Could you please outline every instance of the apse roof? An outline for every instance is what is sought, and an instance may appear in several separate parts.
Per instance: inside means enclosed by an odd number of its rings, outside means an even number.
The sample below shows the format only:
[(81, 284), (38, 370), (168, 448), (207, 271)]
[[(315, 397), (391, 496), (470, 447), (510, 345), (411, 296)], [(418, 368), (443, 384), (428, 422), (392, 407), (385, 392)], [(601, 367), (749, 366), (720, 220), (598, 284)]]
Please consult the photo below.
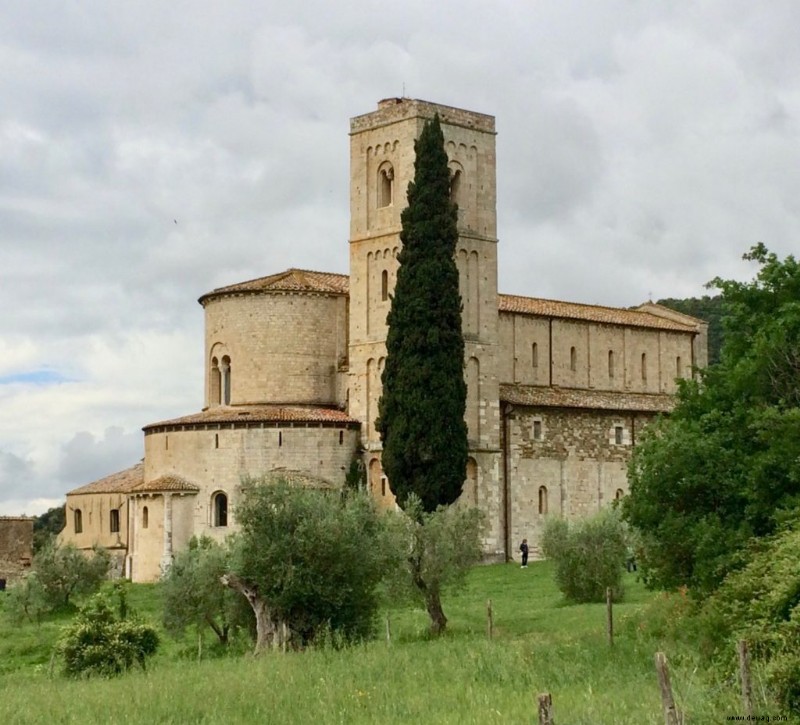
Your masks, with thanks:
[(349, 285), (349, 276), (340, 274), (305, 270), (293, 268), (283, 272), (215, 289), (199, 298), (199, 302), (203, 304), (209, 299), (219, 296), (245, 294), (259, 294), (275, 292), (293, 292), (298, 293), (348, 295)]
[(232, 406), (216, 406), (194, 414), (150, 424), (142, 428), (146, 433), (162, 427), (193, 426), (213, 424), (241, 426), (262, 423), (321, 423), (345, 425), (359, 425), (359, 421), (339, 409), (294, 405), (236, 405)]

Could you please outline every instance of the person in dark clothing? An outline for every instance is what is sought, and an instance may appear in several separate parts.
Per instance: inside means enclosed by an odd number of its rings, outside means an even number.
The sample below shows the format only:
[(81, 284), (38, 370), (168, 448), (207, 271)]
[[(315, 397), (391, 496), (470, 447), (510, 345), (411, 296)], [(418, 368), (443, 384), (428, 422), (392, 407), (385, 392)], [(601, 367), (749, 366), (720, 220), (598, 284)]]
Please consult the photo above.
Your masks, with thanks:
[(529, 549), (527, 539), (523, 539), (520, 545), (519, 549), (521, 553), (522, 557), (522, 561), (521, 568), (527, 568)]

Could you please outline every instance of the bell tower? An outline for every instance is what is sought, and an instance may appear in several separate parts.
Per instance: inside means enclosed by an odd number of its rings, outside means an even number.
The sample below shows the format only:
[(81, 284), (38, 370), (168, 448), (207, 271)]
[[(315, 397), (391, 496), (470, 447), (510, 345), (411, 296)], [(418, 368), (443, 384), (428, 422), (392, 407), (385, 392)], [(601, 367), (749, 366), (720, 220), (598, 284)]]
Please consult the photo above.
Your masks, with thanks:
[(374, 426), (381, 390), (381, 375), (385, 359), (386, 323), (398, 268), (397, 257), (400, 247), (401, 213), (407, 204), (406, 190), (414, 176), (415, 142), (427, 120), (439, 115), (451, 172), (451, 195), (458, 205), (459, 238), (456, 255), (463, 309), (462, 324), (465, 340), (465, 377), (468, 387), (466, 419), (470, 444), (470, 461), (463, 496), (486, 511), (491, 521), (496, 503), (489, 500), (498, 495), (500, 477), (499, 396), (497, 369), (498, 327), (495, 122), (492, 116), (408, 98), (390, 98), (379, 102), (376, 111), (350, 119), (350, 208), (349, 413), (362, 421), (362, 437), (372, 491), (386, 486), (372, 479), (383, 474), (379, 466), (381, 443)]

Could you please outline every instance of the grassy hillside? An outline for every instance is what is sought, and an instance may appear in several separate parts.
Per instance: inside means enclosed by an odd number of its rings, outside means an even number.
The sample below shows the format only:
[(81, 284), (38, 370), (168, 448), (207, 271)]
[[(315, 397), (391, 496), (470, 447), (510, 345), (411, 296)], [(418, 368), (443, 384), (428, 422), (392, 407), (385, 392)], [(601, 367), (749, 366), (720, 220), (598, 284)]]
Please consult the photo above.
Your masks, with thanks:
[[(664, 723), (652, 655), (660, 648), (670, 657), (675, 695), (693, 723), (720, 723), (728, 715), (743, 714), (733, 687), (706, 682), (690, 646), (663, 638), (665, 615), (681, 598), (647, 593), (632, 575), (627, 575), (628, 601), (615, 607), (617, 636), (613, 649), (605, 641), (605, 605), (566, 606), (553, 585), (550, 564), (538, 563), (523, 571), (516, 565), (479, 566), (472, 573), (466, 590), (443, 600), (451, 631), (439, 641), (426, 639), (427, 617), (423, 611), (401, 606), (388, 611), (393, 637), (341, 652), (321, 650), (253, 658), (249, 656), (209, 658), (214, 650), (207, 645), (199, 662), (196, 636), (177, 643), (168, 640), (148, 671), (109, 681), (69, 681), (48, 674), (51, 649), (61, 621), (12, 629), (0, 613), (0, 722), (17, 723), (224, 723), (252, 722), (285, 723), (518, 723), (535, 721), (537, 693), (552, 692), (557, 723), (575, 725)], [(134, 586), (131, 598), (135, 608), (157, 620), (159, 613), (159, 589), (155, 586)], [(494, 605), (495, 638), (486, 641), (486, 607), (489, 597)]]

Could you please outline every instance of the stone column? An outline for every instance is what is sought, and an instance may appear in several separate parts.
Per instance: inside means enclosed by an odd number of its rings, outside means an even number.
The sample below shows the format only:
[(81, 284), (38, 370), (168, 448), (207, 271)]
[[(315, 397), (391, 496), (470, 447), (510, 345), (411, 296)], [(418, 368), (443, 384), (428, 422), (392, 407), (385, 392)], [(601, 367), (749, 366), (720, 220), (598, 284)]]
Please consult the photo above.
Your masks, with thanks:
[(163, 572), (167, 571), (171, 565), (173, 560), (172, 535), (172, 493), (164, 493), (164, 525), (163, 552), (161, 562), (161, 568)]

